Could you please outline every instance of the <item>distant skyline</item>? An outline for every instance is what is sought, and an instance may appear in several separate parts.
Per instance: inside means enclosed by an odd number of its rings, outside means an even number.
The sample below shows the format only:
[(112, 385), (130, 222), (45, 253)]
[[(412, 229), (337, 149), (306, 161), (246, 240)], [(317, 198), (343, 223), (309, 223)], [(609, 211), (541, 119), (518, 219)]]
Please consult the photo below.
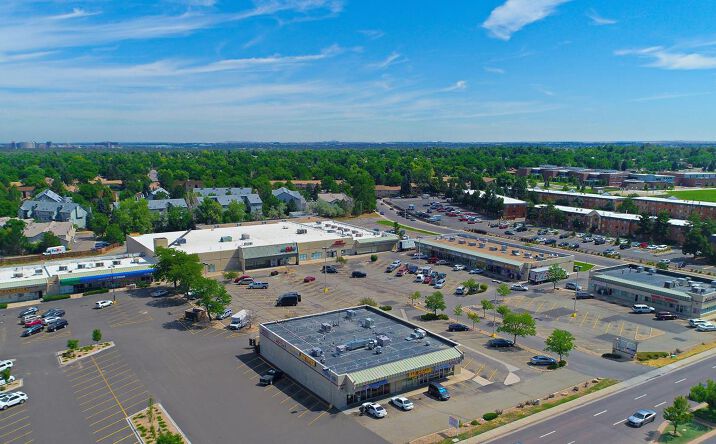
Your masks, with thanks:
[(494, 0), (439, 2), (352, 0), (176, 0), (140, 1), (6, 0), (0, 3), (0, 136), (1, 141), (103, 141), (219, 142), (236, 140), (293, 142), (312, 141), (442, 141), (455, 142), (671, 140), (698, 141), (715, 140), (716, 34), (709, 18), (716, 16), (716, 2), (706, 0), (603, 2), (575, 0)]

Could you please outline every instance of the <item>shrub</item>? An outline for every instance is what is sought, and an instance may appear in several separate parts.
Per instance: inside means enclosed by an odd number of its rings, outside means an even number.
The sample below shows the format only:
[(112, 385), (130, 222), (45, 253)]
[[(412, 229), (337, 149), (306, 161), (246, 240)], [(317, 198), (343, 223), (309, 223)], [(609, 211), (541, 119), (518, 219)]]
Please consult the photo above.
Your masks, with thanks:
[(479, 288), (481, 289), (479, 290), (486, 291), (488, 287), (489, 286), (485, 283), (480, 283)]
[(660, 352), (656, 351), (658, 352), (637, 352), (637, 353), (636, 357), (638, 361), (645, 361), (662, 358), (670, 356), (668, 352)]
[(378, 255), (374, 254), (373, 253), (370, 257), (370, 261), (372, 262), (376, 262), (378, 259)]
[(424, 321), (443, 320), (449, 320), (449, 316), (448, 315), (443, 313), (439, 314), (430, 313), (426, 313), (422, 315), (421, 314), (420, 319)]
[(384, 311), (390, 311), (392, 310), (392, 306), (388, 305), (383, 305), (385, 306), (380, 306), (379, 308)]
[(102, 339), (102, 334), (100, 329), (94, 329), (92, 333), (92, 340), (95, 342), (100, 342)]
[(109, 289), (107, 288), (101, 288), (99, 289), (95, 289), (87, 291), (83, 293), (83, 296), (95, 295), (96, 294), (101, 294), (109, 292)]
[(61, 300), (70, 298), (70, 294), (63, 294), (65, 295), (60, 295), (44, 296), (42, 300), (43, 302), (47, 302)]
[(558, 366), (561, 367), (562, 367), (566, 366), (567, 362), (566, 360), (561, 360), (558, 362)]
[(68, 339), (67, 342), (67, 348), (70, 350), (76, 350), (79, 346), (79, 340), (77, 339)]
[(558, 367), (558, 365), (556, 364), (549, 364), (547, 367), (548, 369), (553, 370), (557, 369)]
[(489, 421), (496, 419), (498, 416), (498, 414), (494, 412), (487, 412), (489, 413), (485, 413), (482, 417), (484, 420)]
[(238, 273), (235, 271), (228, 271), (223, 273), (224, 278), (228, 280), (232, 280), (238, 277)]
[(136, 283), (137, 288), (147, 288), (150, 286), (150, 282), (146, 281), (140, 281)]
[(359, 300), (359, 305), (368, 305), (372, 307), (377, 307), (378, 305), (378, 303), (373, 299), (369, 297), (365, 297)]
[(7, 303), (0, 303), (0, 310), (2, 309), (6, 309), (7, 307)]
[(474, 426), (478, 425), (479, 423), (480, 422), (476, 419), (473, 420), (469, 423)]

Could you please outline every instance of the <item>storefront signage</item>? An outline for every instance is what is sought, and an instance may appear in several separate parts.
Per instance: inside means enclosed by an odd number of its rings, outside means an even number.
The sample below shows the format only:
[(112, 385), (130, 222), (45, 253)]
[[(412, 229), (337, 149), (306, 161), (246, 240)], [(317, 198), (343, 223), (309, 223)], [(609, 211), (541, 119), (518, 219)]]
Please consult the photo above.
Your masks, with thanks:
[(279, 251), (286, 253), (295, 251), (295, 247), (293, 246), (288, 246), (281, 248), (281, 250)]
[(316, 361), (312, 358), (307, 355), (303, 354), (305, 353), (300, 353), (299, 356), (299, 358), (307, 364), (314, 367), (316, 366)]
[(420, 377), (418, 376), (429, 374), (433, 372), (433, 368), (425, 368), (423, 369), (415, 370), (408, 373), (408, 377), (411, 378)]
[(346, 242), (343, 240), (337, 240), (330, 246), (333, 247), (341, 247), (346, 245)]
[(378, 388), (388, 383), (387, 379), (383, 379), (385, 380), (378, 381), (370, 384), (366, 386), (369, 389)]

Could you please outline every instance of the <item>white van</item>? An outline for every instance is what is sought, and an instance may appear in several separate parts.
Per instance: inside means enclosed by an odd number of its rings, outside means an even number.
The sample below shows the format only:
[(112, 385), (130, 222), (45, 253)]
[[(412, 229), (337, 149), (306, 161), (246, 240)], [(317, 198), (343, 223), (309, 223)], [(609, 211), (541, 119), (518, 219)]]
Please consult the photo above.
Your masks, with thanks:
[(461, 285), (455, 289), (455, 295), (464, 295), (466, 291), (465, 287)]
[(233, 330), (238, 330), (248, 325), (249, 325), (250, 321), (249, 314), (247, 310), (243, 309), (231, 316), (231, 322), (229, 328)]
[(43, 255), (49, 256), (50, 255), (61, 254), (66, 252), (67, 251), (65, 246), (55, 246), (53, 247), (48, 247), (44, 253), (43, 251)]
[(655, 311), (655, 308), (642, 304), (633, 304), (632, 309), (633, 313), (651, 313)]

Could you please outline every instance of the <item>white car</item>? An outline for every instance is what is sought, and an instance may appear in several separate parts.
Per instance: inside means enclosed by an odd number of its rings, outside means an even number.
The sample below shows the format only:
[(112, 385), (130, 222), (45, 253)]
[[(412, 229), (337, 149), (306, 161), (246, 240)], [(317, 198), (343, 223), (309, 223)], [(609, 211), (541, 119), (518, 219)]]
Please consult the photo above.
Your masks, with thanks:
[(4, 361), (0, 361), (0, 372), (6, 370), (4, 369), (12, 368), (14, 364), (13, 361), (9, 360), (2, 360)]
[(401, 260), (394, 260), (390, 265), (396, 266), (396, 267), (400, 265), (401, 265)]
[(28, 395), (23, 392), (15, 392), (11, 393), (0, 395), (0, 410), (4, 410), (10, 407), (18, 404), (22, 404), (28, 400)]
[(710, 322), (700, 323), (696, 328), (696, 330), (700, 332), (715, 331), (716, 331), (716, 325)]
[(95, 308), (100, 309), (113, 305), (113, 301), (111, 300), (100, 300), (95, 302)]
[(0, 387), (11, 383), (15, 381), (16, 379), (14, 375), (10, 375), (8, 379), (7, 380), (0, 378)]
[(413, 402), (408, 399), (407, 398), (398, 396), (399, 397), (395, 397), (391, 398), (391, 403), (395, 406), (405, 411), (413, 410), (414, 406)]
[(697, 327), (701, 324), (705, 323), (709, 323), (710, 322), (703, 319), (697, 318), (691, 318), (693, 319), (688, 319), (688, 323), (690, 327)]
[(63, 318), (55, 316), (54, 316), (49, 316), (45, 318), (42, 318), (42, 324), (45, 325), (49, 325), (47, 324), (53, 323)]
[(655, 245), (648, 245), (647, 248), (647, 250), (656, 250), (659, 248)]
[(168, 295), (170, 293), (166, 290), (162, 289), (151, 292), (150, 295), (153, 297), (160, 297)]
[(661, 258), (660, 263), (665, 264), (670, 264), (671, 261), (668, 259), (662, 259)]
[(510, 288), (511, 290), (516, 291), (528, 291), (528, 287), (526, 285), (520, 284), (513, 284)]
[(367, 414), (376, 418), (383, 418), (387, 416), (387, 412), (380, 404), (372, 402), (366, 402), (361, 405), (359, 409), (362, 413)]
[(421, 274), (417, 274), (415, 279), (414, 282), (422, 283), (424, 279), (424, 276)]
[(483, 269), (479, 268), (476, 268), (469, 270), (468, 274), (481, 274), (485, 271)]
[(465, 266), (460, 264), (457, 264), (453, 266), (453, 271), (460, 271), (465, 270)]

